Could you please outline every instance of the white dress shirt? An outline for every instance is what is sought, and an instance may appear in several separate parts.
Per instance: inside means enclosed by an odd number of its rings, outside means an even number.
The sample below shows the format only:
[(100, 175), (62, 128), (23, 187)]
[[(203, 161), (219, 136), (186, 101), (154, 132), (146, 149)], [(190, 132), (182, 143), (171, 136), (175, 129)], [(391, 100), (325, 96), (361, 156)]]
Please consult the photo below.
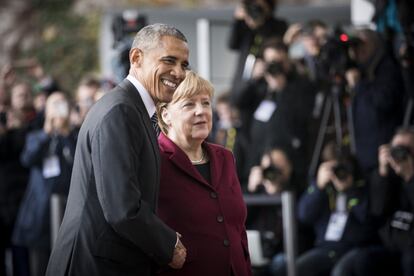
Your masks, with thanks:
[(130, 81), (138, 91), (144, 104), (150, 118), (153, 116), (156, 110), (155, 104), (149, 93), (145, 88), (134, 76), (130, 75), (128, 75), (126, 79)]

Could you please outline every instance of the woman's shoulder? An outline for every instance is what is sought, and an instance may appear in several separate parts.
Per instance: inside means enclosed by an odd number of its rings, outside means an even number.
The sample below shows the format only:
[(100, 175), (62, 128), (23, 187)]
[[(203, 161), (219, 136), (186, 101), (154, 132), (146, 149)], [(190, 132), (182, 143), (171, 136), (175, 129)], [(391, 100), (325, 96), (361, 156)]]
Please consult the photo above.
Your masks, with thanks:
[(233, 154), (230, 150), (226, 149), (224, 146), (217, 144), (209, 142), (205, 142), (205, 146), (210, 149), (210, 150), (216, 154), (221, 154), (225, 156), (226, 158), (230, 158), (234, 159)]

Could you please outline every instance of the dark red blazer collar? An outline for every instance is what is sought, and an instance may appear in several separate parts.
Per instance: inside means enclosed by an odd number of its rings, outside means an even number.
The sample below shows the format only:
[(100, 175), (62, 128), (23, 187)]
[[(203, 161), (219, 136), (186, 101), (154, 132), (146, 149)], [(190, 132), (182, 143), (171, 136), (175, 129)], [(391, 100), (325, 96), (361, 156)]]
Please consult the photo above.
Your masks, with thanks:
[(209, 157), (211, 181), (212, 183), (210, 184), (204, 179), (198, 171), (191, 163), (185, 152), (166, 136), (162, 132), (158, 138), (158, 140), (161, 152), (167, 154), (172, 163), (180, 170), (181, 170), (198, 181), (206, 185), (215, 189), (218, 189), (222, 172), (223, 172), (224, 161), (223, 150), (218, 146), (204, 141), (202, 146), (206, 151)]

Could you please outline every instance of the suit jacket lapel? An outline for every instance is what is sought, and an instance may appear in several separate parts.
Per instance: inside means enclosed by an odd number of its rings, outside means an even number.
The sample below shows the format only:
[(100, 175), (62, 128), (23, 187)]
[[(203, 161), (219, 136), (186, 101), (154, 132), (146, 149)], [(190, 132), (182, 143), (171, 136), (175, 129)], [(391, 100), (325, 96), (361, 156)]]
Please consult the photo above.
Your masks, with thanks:
[[(164, 152), (169, 154), (169, 158), (174, 165), (180, 170), (189, 176), (193, 178), (204, 185), (210, 188), (213, 186), (206, 181), (206, 180), (191, 163), (186, 155), (176, 144), (163, 134), (161, 132), (159, 139), (160, 145)], [(213, 177), (212, 172), (213, 174), (213, 164), (210, 158), (210, 168), (212, 180), (214, 184)], [(203, 146), (209, 146), (205, 143), (203, 143)], [(207, 151), (210, 155), (208, 148)]]
[[(128, 92), (128, 96), (132, 97), (132, 102), (137, 108), (140, 113), (141, 113), (145, 131), (149, 137), (152, 145), (152, 148), (156, 157), (157, 163), (157, 172), (161, 171), (160, 170), (160, 163), (159, 148), (156, 135), (147, 111), (139, 93), (135, 87), (131, 82), (125, 79), (118, 85), (123, 89)], [(156, 178), (159, 179), (159, 174)]]

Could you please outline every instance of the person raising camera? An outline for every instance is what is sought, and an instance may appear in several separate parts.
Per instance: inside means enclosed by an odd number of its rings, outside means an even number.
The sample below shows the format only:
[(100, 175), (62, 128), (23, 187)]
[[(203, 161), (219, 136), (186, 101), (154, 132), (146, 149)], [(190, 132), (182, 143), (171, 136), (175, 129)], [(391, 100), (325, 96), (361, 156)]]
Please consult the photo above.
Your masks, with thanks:
[(251, 79), (252, 69), (256, 59), (260, 53), (261, 48), (265, 39), (274, 38), (282, 39), (287, 27), (286, 21), (276, 18), (273, 14), (277, 6), (277, 0), (242, 0), (237, 6), (234, 12), (234, 19), (230, 30), (230, 34), (228, 44), (229, 48), (239, 52), (238, 64), (236, 68), (231, 90), (233, 95), (239, 93), (240, 86), (240, 82)]
[[(315, 234), (315, 243), (313, 248), (300, 255), (296, 261), (297, 275), (315, 276), (320, 275), (353, 275), (349, 270), (355, 255), (359, 253), (359, 248), (377, 242), (373, 225), (368, 212), (368, 197), (363, 182), (359, 181), (359, 170), (353, 157), (347, 154), (342, 153), (331, 160), (323, 162), (319, 167), (316, 179), (309, 187), (299, 200), (298, 213), (299, 222), (311, 226)], [(285, 267), (279, 267), (274, 275), (285, 275)]]
[(291, 160), (298, 176), (304, 176), (307, 164), (307, 158), (303, 156), (308, 152), (309, 146), (309, 124), (313, 102), (313, 88), (307, 80), (299, 76), (295, 70), (294, 65), (289, 61), (287, 47), (281, 41), (275, 40), (265, 41), (262, 51), (262, 60), (256, 62), (254, 78), (242, 84), (238, 96), (233, 98), (235, 106), (240, 110), (241, 131), (251, 146), (247, 151), (246, 164), (246, 174), (249, 174), (252, 167), (260, 163), (260, 159), (266, 148), (271, 148), (277, 145), (285, 145), (292, 149)]
[[(266, 150), (261, 159), (260, 165), (252, 167), (248, 183), (248, 192), (255, 195), (266, 196), (276, 196), (281, 194), (285, 190), (297, 190), (298, 183), (291, 160), (289, 147), (285, 146), (277, 146)], [(263, 254), (265, 258), (272, 259), (276, 256), (283, 255), (283, 234), (282, 211), (281, 206), (271, 205), (263, 206), (248, 206), (247, 229), (259, 231), (261, 237)], [(264, 274), (267, 272), (272, 275), (271, 269), (272, 266), (270, 262), (268, 265), (262, 268)]]
[(370, 192), (371, 210), (375, 216), (381, 217), (384, 223), (380, 230), (380, 235), (384, 245), (379, 247), (371, 248), (364, 253), (356, 264), (359, 275), (414, 275), (414, 229), (413, 225), (414, 213), (414, 127), (405, 127), (397, 130), (392, 139), (390, 144), (380, 145), (378, 153), (378, 170), (372, 174)]

